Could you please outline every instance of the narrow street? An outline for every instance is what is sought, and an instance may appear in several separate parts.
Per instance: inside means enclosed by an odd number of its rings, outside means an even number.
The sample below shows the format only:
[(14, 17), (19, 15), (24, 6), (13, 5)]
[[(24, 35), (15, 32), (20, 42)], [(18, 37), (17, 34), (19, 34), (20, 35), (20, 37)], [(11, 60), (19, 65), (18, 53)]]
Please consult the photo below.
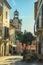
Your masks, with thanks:
[(39, 63), (33, 62), (28, 62), (22, 61), (22, 57), (21, 59), (18, 55), (18, 57), (12, 58), (8, 58), (0, 62), (0, 65), (43, 65), (43, 63)]
[(43, 65), (43, 0), (0, 0), (0, 65)]

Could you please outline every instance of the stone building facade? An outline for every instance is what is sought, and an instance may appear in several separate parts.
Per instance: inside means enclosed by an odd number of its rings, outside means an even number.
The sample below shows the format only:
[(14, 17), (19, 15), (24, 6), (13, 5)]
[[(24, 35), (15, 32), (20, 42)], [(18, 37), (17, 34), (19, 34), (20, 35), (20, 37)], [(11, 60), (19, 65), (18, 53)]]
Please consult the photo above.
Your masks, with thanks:
[[(37, 11), (35, 7), (36, 12), (35, 17), (36, 15), (35, 20), (35, 24), (34, 29), (35, 27), (34, 31), (35, 29), (35, 33), (37, 37), (37, 53), (39, 54), (43, 54), (43, 0), (36, 0), (38, 1), (34, 3), (36, 3), (35, 6), (36, 8), (37, 6)], [(37, 4), (37, 5), (36, 6), (36, 4)], [(35, 11), (34, 12), (35, 14)]]
[(19, 32), (20, 33), (21, 32), (22, 20), (23, 19), (19, 19), (19, 13), (16, 9), (14, 12), (13, 24), (16, 26), (15, 33), (15, 42), (17, 46), (17, 50), (16, 48), (18, 55), (19, 53), (19, 40), (17, 40), (17, 36)]
[(22, 21), (21, 23), (22, 19), (19, 19), (19, 12), (16, 10), (14, 13), (14, 15), (13, 22), (16, 27), (16, 31), (20, 32), (21, 31)]
[(0, 56), (9, 55), (9, 26), (10, 14), (10, 10), (11, 8), (7, 1), (8, 0), (0, 0)]
[[(13, 20), (11, 18), (10, 23), (9, 31), (10, 43), (10, 50), (12, 55), (15, 50), (13, 49), (16, 45), (15, 44), (15, 30), (16, 28), (14, 24), (13, 26)], [(12, 47), (12, 48), (11, 49), (11, 47)]]

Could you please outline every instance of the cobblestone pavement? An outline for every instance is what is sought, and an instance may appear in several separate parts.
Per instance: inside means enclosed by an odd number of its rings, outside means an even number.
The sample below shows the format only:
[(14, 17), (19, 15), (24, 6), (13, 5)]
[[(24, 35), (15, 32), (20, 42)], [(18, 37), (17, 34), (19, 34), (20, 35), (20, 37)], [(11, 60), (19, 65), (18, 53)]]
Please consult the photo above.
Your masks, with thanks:
[(5, 59), (0, 62), (0, 65), (43, 65), (43, 63), (37, 62), (30, 62), (22, 61), (22, 57), (16, 56), (18, 57), (10, 57)]
[(0, 57), (0, 65), (10, 65), (11, 63), (15, 63), (15, 62), (20, 60), (24, 57), (20, 56), (3, 56), (5, 57)]

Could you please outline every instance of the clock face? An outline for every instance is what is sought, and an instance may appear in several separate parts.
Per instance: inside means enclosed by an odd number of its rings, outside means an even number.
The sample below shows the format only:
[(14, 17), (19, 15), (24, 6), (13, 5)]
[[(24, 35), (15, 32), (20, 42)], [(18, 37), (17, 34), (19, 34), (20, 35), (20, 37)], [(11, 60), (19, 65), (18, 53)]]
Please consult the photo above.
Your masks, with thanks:
[(19, 17), (17, 15), (14, 17)]
[(0, 17), (2, 14), (2, 7), (0, 5)]

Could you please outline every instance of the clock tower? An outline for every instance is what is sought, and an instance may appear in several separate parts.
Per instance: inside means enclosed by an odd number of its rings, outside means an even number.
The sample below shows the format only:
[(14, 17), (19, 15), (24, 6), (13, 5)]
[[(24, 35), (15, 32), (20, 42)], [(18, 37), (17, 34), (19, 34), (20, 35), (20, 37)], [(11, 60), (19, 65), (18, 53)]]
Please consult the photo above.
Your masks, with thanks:
[(19, 15), (19, 12), (16, 10), (14, 13), (14, 18), (18, 19)]

